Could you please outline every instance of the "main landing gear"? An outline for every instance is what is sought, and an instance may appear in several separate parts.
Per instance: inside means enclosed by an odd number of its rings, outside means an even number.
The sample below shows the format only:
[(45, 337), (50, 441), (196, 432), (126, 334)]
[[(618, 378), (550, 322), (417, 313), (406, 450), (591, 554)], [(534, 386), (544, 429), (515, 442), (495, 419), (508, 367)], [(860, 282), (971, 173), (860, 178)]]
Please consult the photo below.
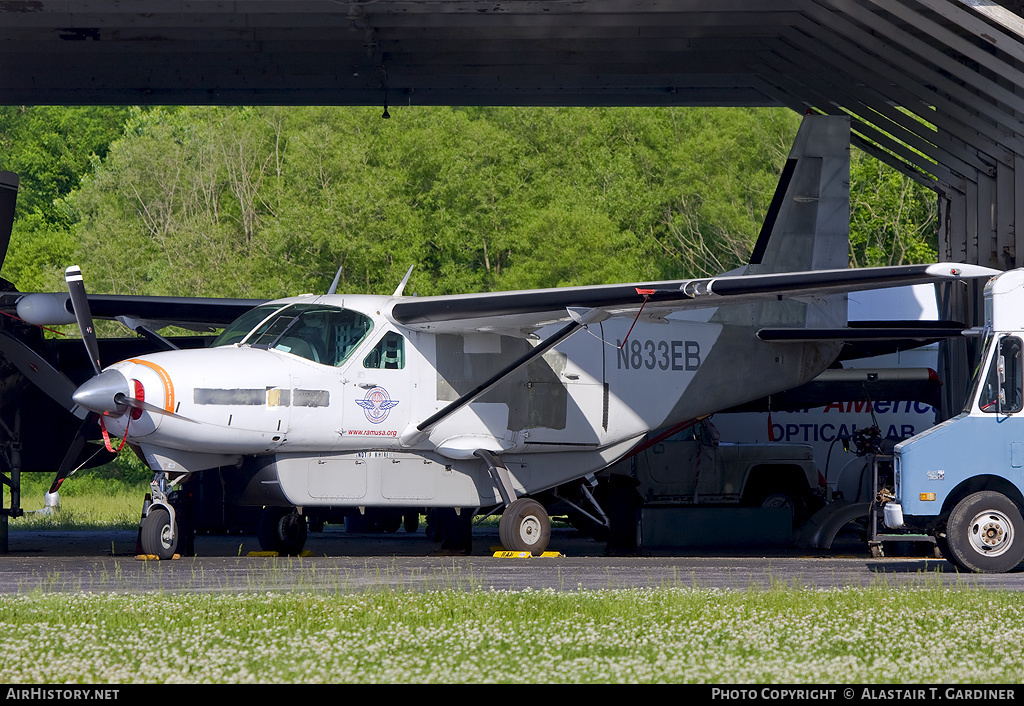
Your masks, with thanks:
[(536, 557), (545, 551), (550, 540), (551, 526), (549, 515), (542, 504), (531, 498), (518, 498), (510, 503), (505, 509), (499, 521), (499, 537), (503, 546), (506, 550), (518, 552), (529, 552)]
[(528, 552), (537, 557), (545, 551), (550, 540), (551, 528), (550, 517), (542, 504), (531, 498), (517, 498), (508, 470), (494, 453), (481, 449), (474, 454), (486, 463), (489, 472), (498, 489), (505, 507), (499, 522), (499, 537), (503, 547), (508, 551), (521, 552)]
[(300, 554), (306, 542), (308, 530), (306, 520), (296, 508), (286, 507), (268, 507), (263, 510), (258, 531), (259, 544), (264, 551), (273, 551), (279, 554), (292, 556)]

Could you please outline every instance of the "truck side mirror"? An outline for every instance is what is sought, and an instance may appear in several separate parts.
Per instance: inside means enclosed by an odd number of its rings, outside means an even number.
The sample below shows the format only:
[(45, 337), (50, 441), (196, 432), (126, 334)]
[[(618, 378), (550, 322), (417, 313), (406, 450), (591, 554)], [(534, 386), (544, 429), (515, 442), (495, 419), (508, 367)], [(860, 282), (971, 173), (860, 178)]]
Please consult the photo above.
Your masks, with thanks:
[(998, 386), (997, 405), (997, 411), (1001, 412), (1005, 404), (1006, 400), (1005, 381), (1006, 383), (1005, 357), (1001, 352), (998, 358), (997, 372), (999, 387)]

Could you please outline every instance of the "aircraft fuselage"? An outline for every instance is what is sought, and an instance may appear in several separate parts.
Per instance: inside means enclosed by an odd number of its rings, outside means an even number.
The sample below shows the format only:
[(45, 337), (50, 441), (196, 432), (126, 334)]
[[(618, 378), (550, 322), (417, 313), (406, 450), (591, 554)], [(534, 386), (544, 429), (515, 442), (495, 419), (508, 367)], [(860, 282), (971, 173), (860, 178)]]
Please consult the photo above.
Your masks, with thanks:
[[(448, 506), (480, 506), (494, 502), (498, 494), (475, 451), (481, 449), (502, 455), (519, 493), (535, 492), (595, 472), (621, 457), (644, 433), (803, 382), (831, 362), (829, 350), (810, 356), (804, 346), (770, 345), (755, 340), (752, 327), (714, 321), (714, 308), (660, 318), (617, 317), (587, 326), (513, 373), (470, 403), (419, 433), (415, 427), (530, 350), (561, 324), (553, 323), (525, 337), (521, 332), (449, 333), (411, 330), (394, 324), (387, 315), (397, 297), (325, 295), (298, 297), (263, 305), (227, 329), (209, 349), (161, 352), (118, 362), (92, 381), (107, 396), (104, 423), (111, 435), (128, 437), (155, 470), (183, 473), (258, 461), (264, 481), (276, 472), (283, 500), (293, 504), (418, 504)], [(130, 408), (115, 401), (117, 392), (150, 405), (149, 409)], [(87, 393), (87, 388), (76, 394), (80, 403), (95, 409)]]

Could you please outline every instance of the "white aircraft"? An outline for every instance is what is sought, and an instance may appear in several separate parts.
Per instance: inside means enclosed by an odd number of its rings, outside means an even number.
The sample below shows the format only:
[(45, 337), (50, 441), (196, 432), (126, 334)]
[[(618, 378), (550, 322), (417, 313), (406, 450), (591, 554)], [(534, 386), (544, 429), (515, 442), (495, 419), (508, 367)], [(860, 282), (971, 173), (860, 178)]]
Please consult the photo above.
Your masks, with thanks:
[[(265, 506), (275, 531), (271, 548), (297, 552), (305, 539), (304, 509), (322, 506), (477, 508), (504, 507), (498, 531), (505, 549), (538, 553), (547, 547), (551, 528), (546, 510), (532, 495), (596, 472), (623, 456), (648, 432), (806, 383), (834, 361), (845, 335), (845, 291), (992, 275), (988, 268), (954, 264), (847, 270), (849, 121), (817, 116), (804, 119), (750, 266), (715, 278), (429, 297), (403, 296), (405, 281), (392, 296), (340, 295), (307, 295), (260, 304), (237, 318), (206, 349), (165, 351), (126, 359), (102, 369), (79, 268), (67, 268), (68, 293), (97, 374), (74, 391), (67, 408), (96, 415), (106, 434), (123, 439), (156, 473), (140, 531), (144, 551), (165, 558), (174, 554), (180, 536), (168, 490), (207, 469), (230, 467), (247, 486), (240, 503)], [(35, 323), (58, 323), (43, 301), (26, 294), (17, 304), (23, 317)], [(797, 340), (768, 341), (807, 327)]]

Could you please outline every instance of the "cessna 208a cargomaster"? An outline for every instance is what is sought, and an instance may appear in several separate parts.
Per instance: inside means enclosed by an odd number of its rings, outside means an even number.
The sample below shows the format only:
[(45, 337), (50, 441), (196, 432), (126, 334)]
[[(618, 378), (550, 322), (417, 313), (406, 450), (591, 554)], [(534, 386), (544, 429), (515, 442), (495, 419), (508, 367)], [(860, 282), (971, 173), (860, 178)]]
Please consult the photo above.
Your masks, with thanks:
[[(845, 337), (846, 291), (990, 275), (990, 269), (954, 264), (847, 270), (849, 122), (819, 115), (805, 118), (749, 266), (715, 278), (427, 297), (362, 295), (306, 295), (260, 304), (235, 320), (206, 349), (165, 351), (124, 360), (101, 370), (93, 352), (97, 374), (74, 392), (73, 403), (97, 416), (108, 434), (122, 438), (154, 470), (153, 495), (142, 524), (143, 550), (165, 558), (173, 553), (179, 536), (167, 489), (206, 469), (231, 467), (246, 486), (239, 503), (265, 506), (273, 515), (281, 547), (296, 552), (304, 536), (303, 510), (320, 506), (503, 508), (499, 532), (506, 549), (538, 553), (546, 548), (551, 528), (545, 508), (530, 495), (588, 476), (619, 459), (648, 432), (800, 385), (833, 363)], [(77, 268), (68, 268), (70, 300), (92, 352), (90, 309)]]

